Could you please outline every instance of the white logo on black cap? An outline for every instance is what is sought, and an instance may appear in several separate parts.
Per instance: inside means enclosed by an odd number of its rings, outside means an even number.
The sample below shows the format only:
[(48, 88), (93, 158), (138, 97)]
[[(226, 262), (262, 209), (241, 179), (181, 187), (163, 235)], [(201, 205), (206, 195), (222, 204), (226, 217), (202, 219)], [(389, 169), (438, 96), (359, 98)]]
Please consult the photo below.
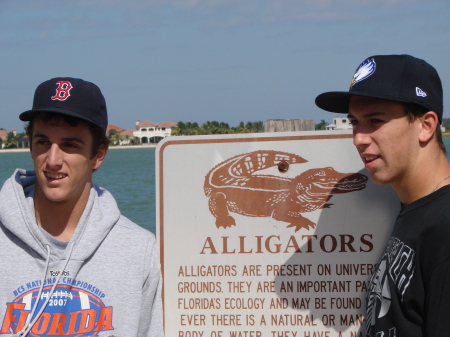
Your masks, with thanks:
[(361, 81), (372, 75), (375, 72), (376, 66), (375, 60), (373, 58), (365, 61), (359, 66), (354, 75), (350, 85), (350, 89), (356, 83)]
[(416, 87), (416, 95), (421, 97), (425, 97), (427, 96), (426, 92), (425, 92), (421, 89), (418, 87)]

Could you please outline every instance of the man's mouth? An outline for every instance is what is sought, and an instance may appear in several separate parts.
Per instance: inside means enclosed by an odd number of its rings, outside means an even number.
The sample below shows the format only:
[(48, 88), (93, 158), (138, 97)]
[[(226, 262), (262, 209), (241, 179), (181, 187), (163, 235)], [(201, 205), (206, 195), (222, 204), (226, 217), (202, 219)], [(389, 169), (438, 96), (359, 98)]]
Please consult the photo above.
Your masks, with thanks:
[(45, 172), (45, 176), (50, 179), (61, 179), (67, 176), (66, 174), (58, 173), (53, 174), (48, 172)]
[(380, 156), (363, 156), (363, 159), (365, 163), (369, 163), (378, 158), (380, 158)]

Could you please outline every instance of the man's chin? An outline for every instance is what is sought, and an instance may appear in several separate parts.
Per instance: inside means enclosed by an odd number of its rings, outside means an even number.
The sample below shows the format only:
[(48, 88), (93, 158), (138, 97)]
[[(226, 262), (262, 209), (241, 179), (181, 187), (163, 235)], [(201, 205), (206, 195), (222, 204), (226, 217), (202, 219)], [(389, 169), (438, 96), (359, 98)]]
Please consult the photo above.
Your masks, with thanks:
[(45, 189), (41, 195), (41, 196), (49, 202), (54, 203), (60, 203), (64, 202), (67, 198), (66, 194), (58, 193), (60, 191), (56, 191), (56, 189), (47, 189), (46, 191)]
[(390, 183), (390, 181), (384, 177), (381, 177), (375, 173), (370, 173), (369, 171), (369, 176), (371, 181), (374, 183), (378, 185), (385, 185)]

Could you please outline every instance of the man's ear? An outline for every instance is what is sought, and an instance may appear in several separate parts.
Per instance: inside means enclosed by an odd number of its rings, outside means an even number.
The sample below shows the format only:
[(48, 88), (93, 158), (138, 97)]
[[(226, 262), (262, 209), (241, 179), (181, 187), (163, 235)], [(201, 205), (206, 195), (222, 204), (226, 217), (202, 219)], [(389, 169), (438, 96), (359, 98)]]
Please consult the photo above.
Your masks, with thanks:
[(108, 149), (108, 147), (104, 145), (100, 145), (97, 154), (94, 156), (93, 160), (92, 169), (94, 170), (98, 169), (106, 156)]
[(419, 136), (419, 140), (420, 142), (425, 143), (429, 141), (433, 136), (436, 130), (436, 128), (439, 124), (439, 121), (437, 115), (434, 111), (429, 111), (420, 117), (421, 125), (420, 133)]

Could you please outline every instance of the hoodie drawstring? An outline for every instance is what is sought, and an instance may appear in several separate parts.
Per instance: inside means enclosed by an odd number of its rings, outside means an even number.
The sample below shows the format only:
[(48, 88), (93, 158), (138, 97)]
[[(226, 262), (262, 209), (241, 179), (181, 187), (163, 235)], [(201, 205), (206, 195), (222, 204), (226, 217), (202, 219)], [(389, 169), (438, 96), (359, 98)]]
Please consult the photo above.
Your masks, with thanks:
[(64, 266), (60, 272), (58, 278), (52, 287), (48, 295), (46, 300), (40, 309), (33, 321), (31, 320), (36, 310), (42, 294), (50, 260), (50, 254), (51, 250), (49, 245), (46, 245), (47, 251), (47, 256), (44, 274), (42, 279), (42, 283), (39, 292), (32, 310), (28, 316), (25, 324), (23, 329), (16, 335), (19, 337), (23, 337), (27, 336), (41, 315), (44, 311), (52, 296), (56, 287), (58, 284), (67, 266), (73, 251), (73, 247), (74, 247), (73, 243), (69, 243), (70, 246), (68, 255), (65, 262)]

